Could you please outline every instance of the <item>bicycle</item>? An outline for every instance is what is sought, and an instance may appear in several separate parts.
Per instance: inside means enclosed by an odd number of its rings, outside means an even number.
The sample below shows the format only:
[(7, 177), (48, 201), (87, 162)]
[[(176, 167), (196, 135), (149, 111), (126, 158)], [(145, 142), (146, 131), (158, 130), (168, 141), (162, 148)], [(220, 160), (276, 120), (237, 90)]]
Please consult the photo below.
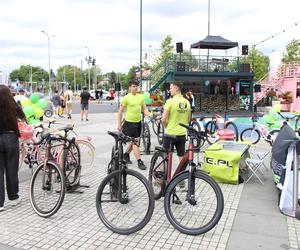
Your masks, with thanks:
[(233, 131), (235, 140), (238, 140), (239, 136), (238, 130), (236, 125), (235, 123), (230, 121), (228, 123), (228, 114), (229, 110), (225, 110), (224, 120), (224, 124), (222, 128), (221, 123), (221, 121), (220, 120), (224, 118), (222, 116), (215, 113), (213, 114), (212, 119), (212, 120), (207, 123), (205, 129), (208, 143), (211, 144), (215, 143), (219, 138), (218, 137), (218, 131), (220, 131), (222, 129), (228, 129), (232, 131)]
[[(272, 146), (280, 130), (278, 129), (272, 129), (270, 132), (267, 127), (260, 124), (259, 125), (257, 117), (254, 113), (251, 118), (252, 124), (253, 124), (251, 128), (247, 128), (242, 131), (240, 137), (241, 141), (248, 141), (253, 144), (255, 144), (259, 142), (261, 138), (261, 137)], [(273, 123), (267, 123), (268, 127), (269, 126), (273, 125)]]
[(128, 142), (133, 143), (137, 143), (135, 139), (124, 135), (123, 133), (117, 132), (112, 132), (108, 131), (108, 134), (112, 136), (115, 140), (115, 145), (112, 152), (112, 158), (108, 166), (108, 175), (103, 179), (98, 188), (96, 196), (96, 207), (99, 218), (107, 228), (116, 233), (127, 235), (136, 232), (144, 227), (149, 222), (154, 210), (154, 197), (153, 190), (144, 176), (138, 172), (127, 168), (127, 164), (123, 156), (123, 144)]
[[(193, 127), (179, 124), (187, 129), (189, 140), (189, 146), (172, 177), (172, 144), (168, 150), (157, 146), (156, 151), (152, 158), (149, 173), (149, 181), (154, 190), (154, 198), (158, 199), (164, 196), (164, 210), (169, 221), (176, 229), (185, 234), (194, 235), (202, 234), (207, 232), (216, 226), (222, 215), (224, 207), (224, 200), (222, 192), (219, 186), (208, 174), (201, 170), (199, 161), (197, 165), (194, 162), (194, 151), (199, 150), (193, 147), (193, 140), (201, 140), (203, 134), (196, 131)], [(174, 136), (164, 135), (167, 137), (174, 138)]]
[(143, 113), (141, 123), (141, 132), (139, 140), (139, 144), (141, 148), (141, 151), (148, 155), (149, 153), (150, 155), (151, 141), (151, 134), (149, 124), (148, 124), (144, 115)]
[[(290, 124), (293, 129), (294, 129), (294, 131), (300, 135), (300, 114), (297, 114), (285, 116), (280, 112), (277, 112), (280, 117), (286, 121), (283, 122), (284, 126), (285, 124)], [(293, 120), (293, 122), (291, 125), (290, 122), (290, 120)]]

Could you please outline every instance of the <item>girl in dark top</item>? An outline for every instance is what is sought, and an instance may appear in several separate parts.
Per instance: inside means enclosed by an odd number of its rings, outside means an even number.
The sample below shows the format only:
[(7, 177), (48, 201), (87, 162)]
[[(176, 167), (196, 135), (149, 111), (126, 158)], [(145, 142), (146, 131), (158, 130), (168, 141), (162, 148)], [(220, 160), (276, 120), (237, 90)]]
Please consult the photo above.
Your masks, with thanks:
[(0, 121), (0, 212), (4, 210), (5, 193), (4, 180), (4, 172), (6, 176), (6, 186), (8, 199), (11, 200), (11, 205), (13, 206), (17, 205), (20, 201), (19, 194), (18, 196), (19, 188), (18, 172), (19, 160), (19, 142), (18, 138), (20, 134), (18, 127), (18, 119), (26, 121), (25, 116), (21, 108), (15, 101), (8, 87), (4, 85), (0, 85), (0, 112), (1, 116)]

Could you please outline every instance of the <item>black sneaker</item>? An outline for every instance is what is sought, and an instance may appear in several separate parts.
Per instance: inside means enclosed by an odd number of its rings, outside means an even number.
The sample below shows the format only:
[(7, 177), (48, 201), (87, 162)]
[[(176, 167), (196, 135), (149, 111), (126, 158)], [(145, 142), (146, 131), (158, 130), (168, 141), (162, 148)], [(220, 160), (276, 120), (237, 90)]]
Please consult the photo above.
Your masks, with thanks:
[(138, 167), (142, 170), (146, 170), (146, 167), (142, 160), (139, 160), (138, 163)]
[(124, 160), (125, 160), (127, 164), (132, 164), (132, 160), (131, 162), (130, 157), (128, 153), (125, 153), (124, 156)]

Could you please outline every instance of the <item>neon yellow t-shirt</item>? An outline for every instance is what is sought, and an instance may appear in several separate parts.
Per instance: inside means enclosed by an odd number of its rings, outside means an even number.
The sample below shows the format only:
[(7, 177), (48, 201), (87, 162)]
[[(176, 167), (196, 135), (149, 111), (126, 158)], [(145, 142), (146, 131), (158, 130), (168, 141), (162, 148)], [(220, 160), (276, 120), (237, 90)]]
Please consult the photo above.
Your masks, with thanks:
[(186, 129), (178, 124), (181, 123), (187, 125), (188, 125), (189, 114), (190, 114), (191, 109), (189, 101), (185, 99), (182, 95), (178, 94), (179, 95), (176, 95), (172, 98), (167, 100), (165, 104), (164, 109), (169, 112), (168, 121), (166, 130), (166, 134), (179, 136), (182, 135), (186, 135)]
[(126, 108), (125, 117), (125, 121), (132, 122), (140, 122), (141, 120), (141, 114), (144, 103), (143, 95), (139, 94), (134, 95), (130, 93), (129, 92), (122, 100), (121, 105), (125, 107)]

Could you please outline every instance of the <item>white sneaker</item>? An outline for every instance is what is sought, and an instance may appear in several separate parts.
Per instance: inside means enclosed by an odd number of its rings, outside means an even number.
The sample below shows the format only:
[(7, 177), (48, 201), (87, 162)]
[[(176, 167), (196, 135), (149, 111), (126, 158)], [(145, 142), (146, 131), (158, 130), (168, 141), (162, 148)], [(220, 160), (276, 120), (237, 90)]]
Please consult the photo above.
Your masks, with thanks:
[(15, 206), (19, 204), (19, 202), (20, 204), (22, 200), (20, 199), (22, 198), (17, 198), (19, 199), (11, 200), (10, 202), (11, 206)]
[(4, 206), (3, 206), (1, 207), (0, 208), (0, 212), (4, 211)]

